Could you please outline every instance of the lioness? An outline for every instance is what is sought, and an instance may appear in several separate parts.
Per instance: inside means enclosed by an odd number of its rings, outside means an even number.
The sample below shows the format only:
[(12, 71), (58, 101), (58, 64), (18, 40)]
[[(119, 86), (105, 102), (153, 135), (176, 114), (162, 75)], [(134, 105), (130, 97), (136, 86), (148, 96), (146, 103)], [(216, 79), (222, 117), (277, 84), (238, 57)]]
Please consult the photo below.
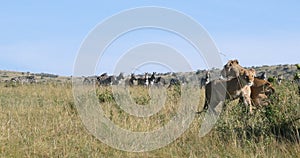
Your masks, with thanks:
[(214, 80), (208, 83), (205, 87), (205, 104), (203, 110), (207, 110), (209, 105), (215, 114), (215, 107), (221, 102), (225, 101), (225, 99), (227, 99), (231, 100), (236, 99), (242, 97), (245, 99), (243, 99), (245, 104), (245, 105), (249, 105), (250, 111), (251, 114), (252, 112), (252, 108), (251, 101), (250, 97), (249, 97), (244, 98), (246, 96), (250, 96), (251, 95), (244, 94), (243, 88), (252, 85), (254, 81), (255, 71), (252, 69), (248, 70), (244, 69), (242, 69), (239, 76), (231, 79), (229, 80)]
[[(244, 89), (245, 93), (251, 93), (251, 96), (250, 96), (253, 102), (253, 105), (257, 106), (262, 105), (266, 105), (269, 103), (265, 101), (269, 96), (275, 92), (275, 90), (272, 86), (270, 82), (260, 79), (256, 78), (254, 79), (254, 83), (250, 88), (246, 88)], [(228, 78), (233, 78), (239, 76), (241, 72), (244, 68), (241, 66), (239, 64), (238, 60), (229, 60), (222, 70), (221, 73), (222, 76)]]
[(269, 82), (261, 79), (256, 78), (254, 79), (254, 83), (251, 87), (251, 96), (253, 104), (253, 105), (257, 106), (264, 105), (268, 105), (269, 103), (267, 99), (269, 96), (275, 92), (275, 90)]
[(244, 69), (243, 67), (239, 65), (239, 61), (237, 60), (230, 60), (226, 63), (228, 64), (225, 64), (221, 72), (221, 75), (226, 78), (234, 78), (239, 76), (240, 71)]

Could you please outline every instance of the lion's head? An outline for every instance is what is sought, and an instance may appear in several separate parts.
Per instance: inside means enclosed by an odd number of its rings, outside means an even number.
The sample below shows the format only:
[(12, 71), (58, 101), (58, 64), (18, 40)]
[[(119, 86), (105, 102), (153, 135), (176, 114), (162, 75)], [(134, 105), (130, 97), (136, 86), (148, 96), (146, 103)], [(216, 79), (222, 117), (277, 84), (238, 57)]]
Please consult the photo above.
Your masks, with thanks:
[(239, 65), (239, 61), (235, 59), (236, 60), (230, 60), (226, 63), (228, 64), (225, 64), (221, 72), (221, 75), (226, 78), (234, 78), (239, 76), (240, 74), (240, 70), (244, 68), (243, 67)]
[(240, 73), (241, 73), (239, 77), (241, 81), (245, 83), (245, 85), (247, 85), (252, 86), (254, 82), (255, 76), (256, 73), (254, 69), (241, 69)]

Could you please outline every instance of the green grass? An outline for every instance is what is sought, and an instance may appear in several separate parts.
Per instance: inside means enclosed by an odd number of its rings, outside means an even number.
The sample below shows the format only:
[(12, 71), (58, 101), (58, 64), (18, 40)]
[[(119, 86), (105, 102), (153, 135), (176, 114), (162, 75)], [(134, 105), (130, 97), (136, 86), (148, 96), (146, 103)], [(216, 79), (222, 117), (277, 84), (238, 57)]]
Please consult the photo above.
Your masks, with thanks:
[[(246, 109), (243, 105), (239, 105), (236, 101), (230, 102), (220, 117), (216, 125), (210, 133), (204, 137), (198, 136), (202, 120), (201, 115), (196, 117), (186, 132), (172, 143), (163, 148), (145, 153), (134, 153), (117, 150), (108, 146), (89, 134), (85, 127), (81, 121), (75, 108), (72, 91), (72, 87), (70, 83), (56, 83), (7, 86), (3, 82), (0, 86), (0, 157), (299, 157), (300, 150), (299, 139), (299, 121), (292, 121), (300, 116), (300, 98), (297, 94), (297, 86), (290, 83), (284, 83), (281, 85), (276, 85), (276, 94), (273, 98), (273, 104), (267, 107), (263, 107), (256, 109), (253, 115), (247, 114)], [(160, 127), (166, 124), (177, 113), (181, 90), (175, 87), (167, 90), (167, 94), (166, 105), (156, 114), (148, 118), (142, 118), (126, 114), (116, 103), (110, 87), (101, 87), (97, 89), (97, 95), (103, 109), (105, 116), (121, 127), (127, 129), (134, 131), (149, 131)], [(148, 90), (143, 87), (131, 87), (130, 92), (134, 101), (141, 106), (148, 104), (151, 98), (148, 93)], [(200, 100), (197, 110), (201, 110), (204, 103), (204, 92), (203, 89), (199, 95)]]

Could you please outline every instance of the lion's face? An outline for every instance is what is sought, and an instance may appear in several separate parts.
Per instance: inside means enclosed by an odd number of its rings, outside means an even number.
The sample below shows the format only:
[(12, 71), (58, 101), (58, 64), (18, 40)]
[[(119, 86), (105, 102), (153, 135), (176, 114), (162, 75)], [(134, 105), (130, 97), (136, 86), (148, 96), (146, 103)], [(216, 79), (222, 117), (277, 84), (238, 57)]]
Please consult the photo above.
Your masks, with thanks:
[(248, 69), (250, 70), (244, 69), (242, 69), (241, 71), (242, 75), (241, 73), (240, 78), (241, 79), (246, 82), (247, 85), (252, 86), (254, 82), (255, 74), (256, 74), (254, 69)]
[(230, 60), (227, 62), (228, 63), (224, 65), (224, 67), (221, 72), (221, 75), (226, 78), (234, 78), (239, 76), (240, 69), (242, 68), (239, 64), (238, 60)]

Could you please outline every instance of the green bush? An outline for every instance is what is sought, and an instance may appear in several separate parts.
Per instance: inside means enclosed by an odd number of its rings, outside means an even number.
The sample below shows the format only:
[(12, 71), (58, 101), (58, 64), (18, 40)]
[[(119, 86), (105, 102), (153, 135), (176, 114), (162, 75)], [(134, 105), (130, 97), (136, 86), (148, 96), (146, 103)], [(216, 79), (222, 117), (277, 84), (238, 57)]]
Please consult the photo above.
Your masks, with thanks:
[(296, 64), (297, 69), (300, 70), (300, 64)]
[(136, 104), (141, 105), (145, 105), (149, 104), (150, 100), (150, 97), (148, 96), (138, 96), (140, 97), (135, 97), (133, 98)]
[(105, 91), (99, 94), (98, 93), (98, 98), (100, 103), (109, 102), (113, 102), (114, 100), (113, 93), (110, 91), (106, 89)]
[(295, 94), (296, 89), (294, 85), (290, 82), (286, 82), (276, 87), (276, 94), (270, 97), (271, 104), (263, 107), (259, 107), (254, 110), (254, 114), (247, 113), (247, 108), (242, 104), (233, 105), (231, 101), (227, 107), (221, 115), (216, 126), (216, 130), (223, 141), (228, 142), (234, 140), (242, 146), (248, 144), (249, 142), (256, 143), (262, 142), (266, 143), (271, 141), (269, 140), (275, 140), (291, 142), (300, 142), (300, 138), (299, 134), (300, 130), (299, 126), (300, 114), (299, 104), (300, 98)]

